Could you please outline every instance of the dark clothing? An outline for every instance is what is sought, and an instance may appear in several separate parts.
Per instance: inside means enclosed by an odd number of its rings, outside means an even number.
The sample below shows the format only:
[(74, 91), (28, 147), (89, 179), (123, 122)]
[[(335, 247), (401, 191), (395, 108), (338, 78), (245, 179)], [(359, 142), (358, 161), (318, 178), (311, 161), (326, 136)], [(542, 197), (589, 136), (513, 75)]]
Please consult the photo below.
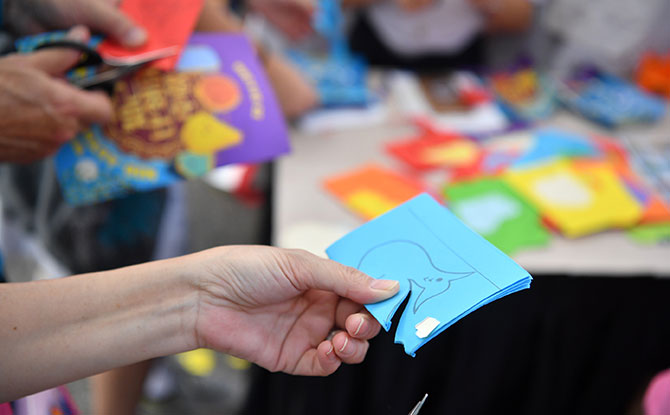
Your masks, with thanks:
[(408, 57), (396, 53), (391, 49), (380, 39), (366, 14), (362, 12), (357, 15), (350, 31), (349, 42), (351, 48), (354, 52), (363, 56), (370, 65), (385, 68), (391, 68), (404, 69), (426, 74), (437, 73), (442, 73), (446, 70), (455, 69), (477, 69), (482, 65), (484, 58), (483, 40), (478, 38), (468, 45), (459, 53), (450, 55), (430, 54)]
[(393, 343), (394, 325), (390, 333), (382, 333), (372, 341), (366, 360), (360, 365), (344, 365), (333, 375), (323, 378), (302, 377), (270, 373), (257, 368), (245, 414), (281, 415), (331, 414), (366, 415), (371, 414), (406, 415), (425, 393), (430, 394), (420, 415), (444, 414), (485, 415), (559, 415), (626, 414), (639, 398), (653, 375), (670, 366), (670, 279), (542, 276), (535, 278), (531, 288), (491, 303), (464, 318), (417, 351), (416, 359), (405, 355), (402, 346)]

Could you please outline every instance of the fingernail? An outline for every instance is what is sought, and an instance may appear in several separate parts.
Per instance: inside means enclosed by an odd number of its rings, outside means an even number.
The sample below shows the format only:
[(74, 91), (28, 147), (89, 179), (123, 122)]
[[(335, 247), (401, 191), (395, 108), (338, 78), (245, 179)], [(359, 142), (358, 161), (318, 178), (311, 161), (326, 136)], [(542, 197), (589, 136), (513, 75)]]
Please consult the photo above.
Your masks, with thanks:
[(146, 42), (147, 35), (146, 31), (139, 27), (135, 27), (127, 32), (124, 38), (124, 43), (129, 46), (140, 46)]
[(343, 345), (339, 350), (340, 353), (344, 352), (344, 350), (346, 347), (348, 343), (348, 337), (345, 337), (345, 340)]
[(330, 347), (326, 354), (326, 356), (328, 356), (333, 352), (334, 348), (332, 344), (333, 343), (331, 343)]
[(356, 335), (358, 334), (365, 320), (365, 318), (361, 317), (357, 328), (353, 334)]
[(390, 291), (394, 291), (398, 289), (399, 287), (399, 282), (394, 280), (388, 280), (376, 279), (371, 283), (370, 287), (373, 289), (377, 290)]

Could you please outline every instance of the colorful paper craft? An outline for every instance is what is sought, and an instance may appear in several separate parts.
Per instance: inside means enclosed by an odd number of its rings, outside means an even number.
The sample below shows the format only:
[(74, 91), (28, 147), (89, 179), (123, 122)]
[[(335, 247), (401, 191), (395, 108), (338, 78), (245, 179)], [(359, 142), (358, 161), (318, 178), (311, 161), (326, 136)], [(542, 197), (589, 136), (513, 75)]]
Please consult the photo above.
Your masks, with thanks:
[(556, 107), (555, 96), (555, 89), (547, 77), (541, 75), (531, 68), (523, 68), (518, 70), (493, 74), (490, 78), (490, 83), (493, 90), (499, 97), (504, 107), (514, 119), (522, 121), (544, 119), (551, 115)]
[(592, 158), (600, 156), (601, 153), (594, 143), (586, 136), (555, 129), (541, 129), (533, 133), (534, 138), (531, 147), (525, 152), (511, 166), (517, 168), (556, 158), (569, 157), (587, 157)]
[(636, 73), (636, 81), (638, 85), (647, 91), (663, 96), (670, 99), (670, 53), (663, 55), (652, 52), (648, 52), (643, 55), (638, 66)]
[(374, 218), (397, 206), (424, 191), (423, 186), (418, 182), (387, 169), (374, 165), (368, 165), (353, 171), (327, 179), (324, 183), (326, 189), (339, 199), (351, 210), (367, 220)]
[(558, 95), (563, 104), (586, 117), (607, 127), (614, 127), (629, 123), (654, 122), (661, 118), (665, 112), (665, 104), (662, 100), (639, 89), (634, 85), (614, 76), (592, 68), (579, 69), (571, 78), (563, 82)]
[(391, 326), (391, 319), (408, 295), (409, 300), (397, 326), (395, 342), (403, 345), (406, 353), (413, 356), (417, 350), (460, 319), (482, 306), (507, 295), (529, 287), (532, 279), (526, 271), (484, 239), (472, 231), (450, 212), (427, 194), (422, 194), (389, 212), (369, 222), (337, 241), (326, 250), (330, 258), (343, 264), (354, 267), (375, 278), (392, 279), (400, 281), (400, 292), (393, 297), (379, 303), (366, 305), (367, 309), (388, 332)]
[(339, 0), (320, 0), (315, 3), (316, 8), (312, 18), (312, 24), (318, 37), (313, 42), (302, 45), (317, 45), (322, 47), (306, 47), (289, 50), (288, 56), (308, 79), (312, 82), (317, 91), (322, 106), (327, 107), (358, 106), (366, 106), (376, 100), (375, 94), (368, 88), (367, 81), (368, 67), (365, 61), (350, 50), (346, 35), (344, 18)]
[(233, 163), (254, 163), (269, 160), (289, 150), (287, 132), (281, 111), (249, 41), (244, 35), (196, 34), (191, 39), (178, 65), (179, 72), (164, 73), (150, 68), (116, 84), (113, 100), (115, 119), (104, 127), (95, 126), (62, 147), (56, 157), (57, 174), (67, 200), (74, 204), (88, 203), (120, 196), (135, 190), (146, 190), (164, 186), (182, 178), (198, 177), (215, 167)]
[(426, 134), (389, 144), (387, 148), (389, 153), (415, 169), (424, 170), (442, 168), (457, 174), (461, 171), (470, 171), (479, 163), (482, 156), (482, 151), (480, 146), (472, 140), (459, 134)]
[(533, 147), (535, 138), (533, 134), (524, 130), (523, 132), (516, 132), (494, 137), (486, 141), (482, 142), (483, 156), (480, 164), (475, 172), (471, 176), (484, 175), (494, 175), (502, 172)]
[(540, 216), (536, 209), (523, 199), (502, 180), (490, 178), (446, 185), (444, 191), (451, 211), (455, 214), (467, 225), (505, 253), (511, 255), (523, 248), (546, 245), (550, 238), (549, 232), (542, 226)]
[(636, 226), (628, 231), (629, 237), (638, 243), (646, 245), (666, 244), (670, 244), (670, 222), (659, 223)]
[(180, 53), (191, 35), (203, 5), (203, 0), (122, 0), (120, 7), (122, 12), (147, 31), (148, 37), (147, 42), (139, 48), (129, 49), (110, 39), (105, 40), (100, 46), (99, 51), (104, 57), (126, 58), (170, 47), (177, 47), (177, 55), (152, 62), (151, 66), (166, 71), (174, 68), (179, 58)]
[(644, 210), (643, 214), (640, 220), (640, 224), (649, 224), (663, 222), (670, 222), (670, 205), (663, 200), (660, 196), (651, 186), (647, 185), (641, 177), (634, 172), (628, 163), (620, 163), (615, 165), (622, 180), (628, 191), (633, 195)]
[(505, 180), (516, 190), (534, 204), (551, 223), (565, 235), (569, 237), (578, 237), (613, 227), (628, 227), (637, 223), (641, 218), (643, 210), (634, 197), (630, 195), (621, 182), (615, 169), (608, 162), (578, 162), (566, 160), (561, 160), (531, 168), (509, 170), (504, 175)]

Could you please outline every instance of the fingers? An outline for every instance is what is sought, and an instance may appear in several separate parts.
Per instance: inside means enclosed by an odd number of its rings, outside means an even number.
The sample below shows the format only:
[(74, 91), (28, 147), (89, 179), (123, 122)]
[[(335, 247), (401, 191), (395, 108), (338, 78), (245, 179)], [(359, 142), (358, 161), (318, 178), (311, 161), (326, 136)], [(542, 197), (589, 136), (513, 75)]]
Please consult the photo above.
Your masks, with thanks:
[(375, 279), (361, 272), (354, 268), (345, 266), (336, 262), (318, 257), (305, 251), (295, 250), (283, 250), (287, 256), (286, 260), (291, 264), (288, 269), (292, 270), (292, 275), (286, 275), (296, 286), (307, 290), (312, 288), (330, 291), (361, 304), (375, 303), (391, 297), (399, 291), (399, 282), (392, 280)]
[(363, 361), (369, 347), (368, 341), (352, 337), (342, 330), (334, 336), (331, 341), (333, 348), (332, 352), (343, 362), (349, 364), (357, 364)]
[(40, 141), (30, 140), (24, 138), (12, 137), (0, 137), (0, 162), (24, 163), (28, 163), (43, 159), (53, 153), (58, 149), (58, 144)]
[(343, 362), (349, 364), (357, 364), (363, 361), (369, 347), (368, 341), (351, 338), (343, 332), (339, 332), (331, 341), (326, 340), (320, 343), (317, 348), (309, 351), (303, 356), (303, 361), (299, 366), (295, 374), (317, 376), (326, 376), (335, 372)]
[[(311, 349), (304, 353), (292, 373), (297, 375), (320, 376), (326, 376), (335, 372), (342, 363), (357, 364), (363, 361), (369, 348), (368, 338), (372, 338), (379, 332), (380, 326), (369, 316), (360, 313), (351, 316), (347, 321), (347, 331), (339, 331), (330, 339), (322, 341), (315, 349)], [(357, 336), (351, 333), (358, 331)], [(361, 325), (361, 318), (365, 319)]]
[(93, 123), (104, 123), (108, 121), (112, 118), (113, 111), (111, 101), (104, 93), (81, 90), (64, 82), (53, 82), (52, 91), (55, 107), (67, 116), (75, 117), (81, 128)]
[(367, 340), (373, 338), (381, 331), (381, 325), (372, 316), (367, 313), (358, 313), (349, 316), (346, 320), (344, 327), (349, 335), (353, 338)]
[[(61, 76), (68, 70), (76, 64), (80, 58), (82, 52), (69, 48), (51, 48), (24, 55), (17, 55), (17, 58), (34, 68), (45, 72), (50, 75)], [(74, 26), (68, 33), (66, 39), (84, 42), (88, 42), (91, 34), (85, 26)]]
[(123, 45), (132, 48), (141, 46), (147, 41), (147, 34), (145, 30), (138, 26), (111, 3), (100, 1), (90, 1), (88, 7), (83, 12), (84, 14), (81, 23), (97, 31), (104, 33)]
[(373, 317), (359, 304), (347, 299), (344, 299), (339, 302), (335, 316), (335, 326), (339, 328), (346, 329), (347, 333), (353, 337), (361, 339), (369, 339), (375, 336), (379, 333), (381, 326), (374, 317)]

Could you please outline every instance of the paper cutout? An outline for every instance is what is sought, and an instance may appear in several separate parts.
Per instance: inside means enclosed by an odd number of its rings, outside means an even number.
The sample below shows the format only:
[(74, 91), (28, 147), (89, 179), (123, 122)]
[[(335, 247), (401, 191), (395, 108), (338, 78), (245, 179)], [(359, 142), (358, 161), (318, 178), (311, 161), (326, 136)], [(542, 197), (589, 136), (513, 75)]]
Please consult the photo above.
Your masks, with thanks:
[(94, 126), (63, 146), (56, 157), (57, 174), (67, 200), (73, 204), (91, 203), (124, 195), (132, 191), (154, 189), (184, 178), (200, 177), (215, 167), (233, 163), (252, 163), (266, 161), (289, 150), (288, 137), (282, 113), (250, 43), (244, 35), (198, 34), (192, 36), (176, 72), (166, 73), (150, 68), (116, 84), (112, 100), (115, 111), (115, 118), (105, 127)]
[[(390, 299), (365, 306), (387, 331), (391, 328), (391, 318), (409, 294), (409, 301), (401, 317), (396, 331), (395, 342), (403, 344), (406, 353), (414, 357), (416, 350), (467, 314), (492, 301), (530, 286), (531, 278), (529, 274), (496, 248), (469, 229), (452, 214), (427, 194), (422, 194), (387, 213), (369, 222), (337, 241), (326, 250), (330, 258), (346, 265), (355, 267), (375, 278), (394, 279), (400, 281), (400, 292)], [(423, 328), (423, 322), (429, 317), (440, 322), (424, 339), (417, 335), (417, 328)], [(419, 333), (424, 334), (427, 328)]]
[(523, 248), (546, 245), (549, 241), (550, 235), (542, 225), (539, 213), (506, 184), (502, 180), (490, 178), (452, 184), (446, 186), (444, 191), (451, 211), (459, 217), (466, 224), (508, 255), (512, 254)]
[(591, 67), (577, 69), (570, 77), (561, 84), (558, 90), (558, 95), (563, 104), (584, 116), (607, 127), (614, 127), (629, 123), (654, 122), (660, 119), (665, 113), (665, 104), (662, 100), (639, 89), (634, 85), (624, 80)]
[(578, 158), (599, 158), (604, 156), (606, 152), (614, 150), (605, 139), (599, 139), (558, 129), (546, 128), (531, 132), (514, 133), (489, 139), (482, 143), (482, 154), (479, 164), (469, 171), (462, 172), (461, 177), (473, 178), (482, 175), (493, 175), (498, 174), (511, 167), (519, 168), (549, 161), (559, 158), (573, 157)]
[(427, 337), (433, 330), (439, 326), (440, 322), (436, 319), (432, 317), (427, 317), (422, 321), (415, 325), (416, 332), (416, 336), (422, 339)]
[(543, 129), (533, 132), (534, 139), (533, 145), (514, 162), (513, 167), (519, 167), (560, 157), (596, 157), (601, 154), (599, 150), (589, 138), (582, 135), (555, 129)]
[(670, 244), (670, 222), (664, 223), (657, 223), (637, 226), (629, 230), (628, 233), (629, 237), (638, 243), (646, 245), (666, 244)]
[(495, 73), (490, 78), (490, 83), (493, 90), (499, 97), (504, 109), (514, 120), (523, 121), (532, 121), (546, 118), (552, 114), (556, 106), (555, 95), (555, 88), (549, 78), (539, 74), (531, 68), (526, 67), (516, 70)]
[(568, 237), (577, 237), (614, 227), (629, 227), (638, 222), (642, 214), (642, 208), (623, 186), (616, 171), (611, 164), (604, 162), (578, 162), (562, 160), (526, 169), (508, 171), (504, 175), (505, 180), (516, 190), (531, 201), (555, 227)]
[(636, 73), (636, 81), (638, 85), (647, 91), (664, 96), (670, 100), (670, 52), (664, 55), (650, 51), (641, 57)]
[[(99, 52), (105, 57), (129, 57), (170, 47), (177, 46), (179, 52), (184, 48), (194, 28), (203, 5), (203, 0), (122, 0), (120, 10), (136, 23), (147, 31), (148, 37), (147, 42), (139, 48), (129, 49), (124, 47), (113, 40), (109, 39), (104, 40), (99, 48)], [(179, 58), (179, 53), (175, 55), (152, 62), (150, 66), (166, 71), (174, 68)]]
[(482, 151), (480, 146), (470, 139), (458, 134), (425, 134), (409, 139), (391, 143), (386, 147), (389, 153), (414, 168), (420, 170), (443, 168), (456, 174), (460, 172), (472, 170), (476, 164), (480, 162)]
[(351, 172), (329, 178), (324, 183), (325, 188), (339, 199), (350, 209), (365, 219), (371, 219), (384, 213), (424, 191), (423, 186), (419, 183), (390, 170), (374, 165), (368, 165)]
[(640, 224), (649, 224), (663, 222), (670, 222), (670, 203), (666, 203), (657, 191), (649, 185), (637, 174), (633, 170), (629, 163), (626, 161), (615, 164), (623, 182), (627, 189), (637, 200), (644, 209), (643, 215), (640, 220)]

